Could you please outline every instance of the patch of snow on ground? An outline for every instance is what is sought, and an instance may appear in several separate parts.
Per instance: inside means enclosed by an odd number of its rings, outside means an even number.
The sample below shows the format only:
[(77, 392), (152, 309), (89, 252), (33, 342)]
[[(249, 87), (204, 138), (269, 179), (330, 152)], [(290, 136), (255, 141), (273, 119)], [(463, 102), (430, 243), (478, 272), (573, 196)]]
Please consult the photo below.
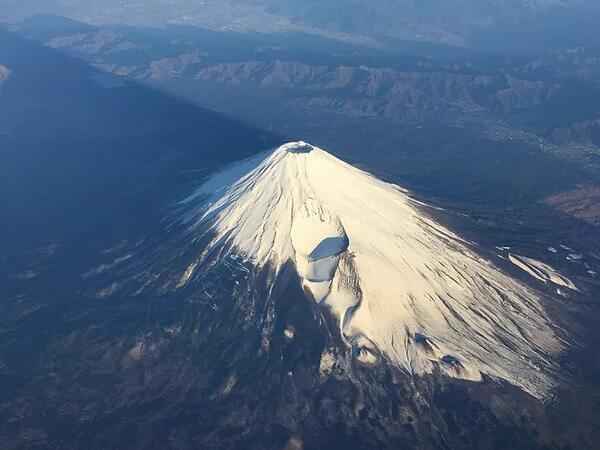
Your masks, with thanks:
[(4, 81), (8, 80), (11, 74), (11, 71), (5, 66), (0, 64), (0, 84), (1, 86)]
[(188, 266), (185, 271), (182, 275), (177, 285), (177, 288), (181, 288), (185, 286), (191, 278), (193, 275), (196, 268), (198, 264), (198, 262), (194, 262)]
[(527, 257), (514, 254), (509, 254), (509, 260), (518, 267), (530, 275), (544, 283), (551, 282), (557, 285), (565, 287), (578, 292), (578, 289), (572, 281), (559, 273), (556, 269), (540, 261)]

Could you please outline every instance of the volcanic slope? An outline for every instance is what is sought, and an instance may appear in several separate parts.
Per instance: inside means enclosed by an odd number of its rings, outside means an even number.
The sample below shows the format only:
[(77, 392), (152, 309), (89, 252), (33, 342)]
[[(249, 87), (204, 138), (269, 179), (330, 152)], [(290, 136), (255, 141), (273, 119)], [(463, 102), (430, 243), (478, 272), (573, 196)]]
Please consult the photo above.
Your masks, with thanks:
[(184, 221), (194, 239), (209, 239), (208, 246), (183, 277), (183, 281), (190, 278), (190, 272), (210, 258), (240, 257), (258, 269), (269, 268), (274, 280), (288, 262), (293, 262), (309, 298), (328, 308), (338, 320), (341, 336), (364, 364), (377, 364), (382, 357), (412, 374), (430, 374), (438, 368), (449, 376), (477, 381), (483, 374), (505, 380), (542, 399), (554, 385), (557, 371), (555, 357), (564, 347), (542, 305), (540, 295), (477, 254), (473, 244), (462, 239), (424, 212), (425, 208), (400, 187), (384, 182), (340, 160), (323, 150), (303, 142), (295, 142), (281, 146), (273, 151), (231, 166), (213, 176), (182, 202)]

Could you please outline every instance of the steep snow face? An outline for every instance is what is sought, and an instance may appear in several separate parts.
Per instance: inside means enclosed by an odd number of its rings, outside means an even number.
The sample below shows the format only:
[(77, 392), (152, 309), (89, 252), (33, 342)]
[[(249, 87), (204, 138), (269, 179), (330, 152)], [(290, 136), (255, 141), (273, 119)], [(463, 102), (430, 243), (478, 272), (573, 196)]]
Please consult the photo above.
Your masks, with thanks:
[(185, 219), (191, 230), (199, 236), (211, 236), (211, 242), (199, 261), (210, 255), (235, 253), (258, 267), (271, 267), (275, 276), (288, 261), (295, 264), (309, 298), (329, 308), (338, 319), (342, 336), (363, 364), (371, 364), (383, 357), (413, 374), (431, 373), (437, 368), (451, 376), (480, 381), (482, 373), (505, 379), (538, 397), (543, 397), (552, 385), (556, 368), (552, 356), (563, 347), (534, 292), (473, 252), (473, 246), (423, 213), (423, 207), (398, 186), (383, 182), (319, 149), (302, 142), (286, 144), (272, 152), (235, 165), (214, 176), (182, 203), (187, 209)]

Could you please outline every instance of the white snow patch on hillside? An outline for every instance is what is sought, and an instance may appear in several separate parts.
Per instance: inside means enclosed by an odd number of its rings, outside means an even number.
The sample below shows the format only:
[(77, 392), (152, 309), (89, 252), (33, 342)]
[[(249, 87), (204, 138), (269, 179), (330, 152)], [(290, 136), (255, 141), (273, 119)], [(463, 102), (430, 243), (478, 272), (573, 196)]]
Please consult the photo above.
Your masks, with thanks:
[(382, 355), (412, 374), (431, 373), (436, 367), (453, 377), (480, 381), (482, 373), (505, 379), (538, 397), (543, 397), (552, 386), (557, 368), (552, 355), (563, 349), (536, 293), (476, 254), (468, 243), (424, 213), (423, 208), (400, 187), (383, 182), (318, 148), (300, 142), (287, 144), (274, 151), (234, 165), (214, 176), (182, 203), (188, 210), (185, 220), (193, 232), (212, 238), (207, 250), (200, 256), (235, 253), (258, 267), (271, 267), (276, 274), (289, 261), (294, 262), (310, 297), (328, 307), (338, 318), (344, 340), (355, 346), (360, 360), (374, 361), (375, 355)]
[(7, 80), (8, 80), (11, 74), (11, 71), (5, 66), (0, 64), (0, 86)]
[(514, 254), (509, 254), (509, 260), (518, 267), (533, 277), (545, 283), (551, 282), (560, 286), (566, 287), (572, 290), (578, 291), (578, 289), (574, 283), (551, 266), (535, 259)]

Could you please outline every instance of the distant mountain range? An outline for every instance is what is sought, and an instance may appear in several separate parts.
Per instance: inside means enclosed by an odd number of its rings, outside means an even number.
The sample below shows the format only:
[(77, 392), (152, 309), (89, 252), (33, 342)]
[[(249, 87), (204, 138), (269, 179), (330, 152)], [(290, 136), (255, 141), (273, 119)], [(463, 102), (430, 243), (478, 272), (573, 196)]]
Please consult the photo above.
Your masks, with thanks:
[[(114, 26), (94, 26), (52, 16), (36, 16), (13, 26), (20, 34), (82, 59), (120, 79), (145, 83), (268, 129), (278, 129), (288, 135), (326, 142), (330, 148), (357, 154), (361, 145), (396, 148), (394, 132), (406, 136), (405, 127), (413, 134), (423, 127), (439, 124), (465, 130), (514, 149), (515, 154), (528, 155), (539, 151), (542, 160), (551, 155), (576, 162), (595, 174), (600, 174), (600, 138), (597, 130), (600, 111), (600, 51), (593, 47), (555, 49), (528, 56), (505, 56), (440, 45), (404, 42), (393, 49), (373, 49), (300, 33), (251, 33), (217, 32), (191, 27), (172, 26), (161, 29)], [(531, 188), (529, 180), (517, 197), (532, 198), (558, 192)], [(545, 185), (553, 190), (567, 186), (553, 178), (566, 169), (548, 170), (554, 180)], [(432, 135), (427, 136), (402, 145), (408, 149), (423, 145)], [(432, 155), (458, 138), (454, 137), (432, 145)], [(422, 162), (429, 171), (439, 156), (424, 157)], [(506, 172), (491, 169), (483, 184)], [(516, 187), (512, 173), (506, 183), (510, 189)], [(577, 175), (582, 184), (591, 180), (586, 176)], [(445, 187), (435, 194), (458, 191)], [(421, 168), (409, 176), (421, 177)], [(450, 170), (445, 162), (438, 170)], [(402, 167), (415, 162), (412, 156)], [(476, 177), (483, 170), (469, 172)]]
[(594, 0), (516, 0), (496, 1), (456, 0), (452, 1), (438, 0), (415, 1), (411, 0), (312, 0), (308, 1), (288, 0), (283, 1), (265, 0), (210, 0), (202, 2), (175, 0), (167, 4), (159, 0), (141, 2), (109, 0), (100, 4), (82, 0), (70, 1), (9, 0), (3, 11), (5, 20), (13, 20), (39, 13), (57, 14), (96, 24), (125, 24), (141, 26), (162, 26), (171, 24), (199, 26), (217, 30), (256, 31), (266, 32), (281, 31), (298, 31), (350, 40), (394, 46), (395, 39), (441, 43), (478, 48), (488, 47), (509, 48), (514, 50), (551, 44), (556, 45), (594, 40), (594, 24), (600, 9)]

